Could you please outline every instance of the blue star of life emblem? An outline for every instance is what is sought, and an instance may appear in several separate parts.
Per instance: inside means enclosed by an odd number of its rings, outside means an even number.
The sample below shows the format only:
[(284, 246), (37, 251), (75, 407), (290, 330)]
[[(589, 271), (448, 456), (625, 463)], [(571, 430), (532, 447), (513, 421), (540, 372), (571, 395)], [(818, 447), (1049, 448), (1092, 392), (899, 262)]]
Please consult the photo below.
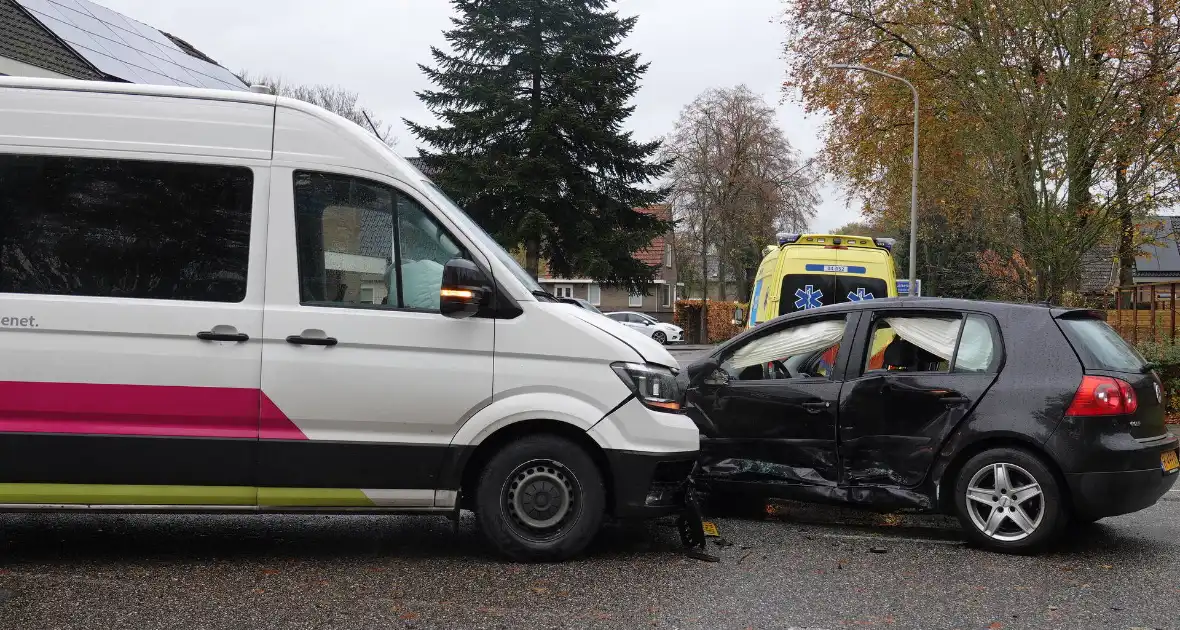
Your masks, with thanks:
[(822, 307), (821, 298), (824, 296), (822, 290), (815, 289), (813, 285), (807, 285), (802, 289), (797, 289), (794, 295), (798, 298), (794, 304), (797, 309), (810, 309)]
[(870, 300), (874, 299), (874, 295), (871, 293), (866, 293), (865, 288), (859, 288), (854, 292), (850, 291), (847, 295), (848, 300), (852, 302), (859, 302), (865, 300)]

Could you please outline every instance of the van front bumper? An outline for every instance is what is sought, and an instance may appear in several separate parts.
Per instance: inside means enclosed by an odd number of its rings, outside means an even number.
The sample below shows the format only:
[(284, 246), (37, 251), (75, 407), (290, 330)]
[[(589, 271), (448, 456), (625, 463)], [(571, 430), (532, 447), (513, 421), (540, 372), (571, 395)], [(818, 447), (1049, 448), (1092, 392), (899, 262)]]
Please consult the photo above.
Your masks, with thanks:
[(658, 453), (606, 450), (614, 492), (612, 514), (618, 518), (649, 518), (679, 513), (683, 508), (686, 485), (698, 455), (697, 451), (674, 453)]
[(653, 411), (632, 397), (587, 432), (603, 449), (606, 455), (612, 492), (612, 513), (618, 518), (637, 518), (656, 517), (676, 513), (683, 509), (684, 489), (699, 454), (700, 438), (696, 425), (684, 414)]

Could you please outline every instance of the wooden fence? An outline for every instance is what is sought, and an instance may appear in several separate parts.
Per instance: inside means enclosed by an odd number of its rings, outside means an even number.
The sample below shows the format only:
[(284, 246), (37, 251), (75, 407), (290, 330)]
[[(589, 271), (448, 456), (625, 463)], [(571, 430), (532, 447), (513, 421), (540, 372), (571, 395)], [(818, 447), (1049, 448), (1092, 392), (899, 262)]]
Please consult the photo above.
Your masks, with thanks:
[(1180, 290), (1180, 282), (1143, 284), (1119, 288), (1115, 309), (1107, 311), (1107, 321), (1113, 327), (1126, 339), (1135, 343), (1142, 341), (1153, 341), (1172, 344), (1176, 343), (1177, 321), (1177, 290)]

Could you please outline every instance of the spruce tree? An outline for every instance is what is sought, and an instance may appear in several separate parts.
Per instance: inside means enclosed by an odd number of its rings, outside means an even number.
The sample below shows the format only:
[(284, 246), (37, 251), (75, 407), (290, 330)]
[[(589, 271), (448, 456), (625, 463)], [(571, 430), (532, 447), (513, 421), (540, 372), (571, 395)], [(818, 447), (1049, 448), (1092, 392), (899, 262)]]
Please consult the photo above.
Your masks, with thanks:
[(419, 66), (437, 88), (417, 95), (442, 123), (433, 127), (405, 121), (413, 133), (431, 148), (419, 152), (441, 187), (471, 213), (472, 217), (508, 248), (524, 247), (527, 270), (536, 277), (540, 260), (546, 260), (554, 277), (588, 276), (608, 284), (643, 290), (657, 271), (632, 255), (670, 228), (670, 223), (634, 209), (661, 202), (669, 191), (648, 184), (668, 171), (670, 164), (656, 159), (660, 142), (637, 142), (622, 124), (635, 108), (629, 104), (647, 67), (634, 52), (619, 49), (622, 39), (634, 28), (636, 18), (623, 18), (607, 8), (614, 0), (451, 0), (458, 15), (445, 35), (454, 53), (431, 48), (436, 67)]

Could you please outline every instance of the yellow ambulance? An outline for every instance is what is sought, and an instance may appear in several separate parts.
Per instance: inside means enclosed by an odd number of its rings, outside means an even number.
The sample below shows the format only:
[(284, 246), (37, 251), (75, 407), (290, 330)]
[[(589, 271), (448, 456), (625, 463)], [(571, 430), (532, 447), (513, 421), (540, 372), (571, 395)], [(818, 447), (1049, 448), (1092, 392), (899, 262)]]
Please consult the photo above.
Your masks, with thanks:
[(768, 246), (758, 270), (751, 293), (751, 303), (745, 327), (751, 327), (784, 314), (842, 302), (857, 301), (897, 296), (896, 270), (892, 257), (893, 239), (827, 234), (779, 234), (777, 246)]

